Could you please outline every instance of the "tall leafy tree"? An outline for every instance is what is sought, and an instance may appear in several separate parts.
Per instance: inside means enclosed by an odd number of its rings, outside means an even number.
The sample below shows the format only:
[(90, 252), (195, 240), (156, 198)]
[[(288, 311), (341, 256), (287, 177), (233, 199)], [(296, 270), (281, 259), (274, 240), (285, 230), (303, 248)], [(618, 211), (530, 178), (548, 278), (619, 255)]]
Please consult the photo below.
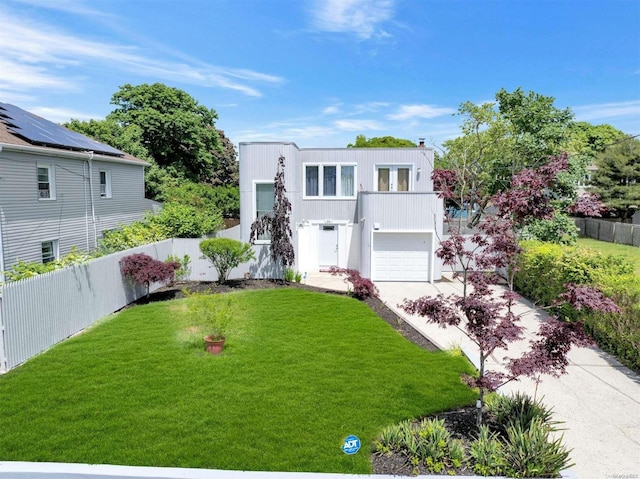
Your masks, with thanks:
[(397, 138), (390, 136), (366, 138), (365, 135), (358, 135), (354, 144), (349, 143), (346, 147), (353, 148), (401, 148), (416, 147), (417, 145), (412, 141), (405, 139)]
[(291, 242), (292, 232), (290, 224), (291, 204), (286, 195), (286, 190), (284, 178), (285, 160), (285, 156), (280, 156), (278, 160), (277, 172), (274, 179), (274, 202), (273, 211), (266, 214), (259, 218), (257, 218), (251, 226), (250, 236), (250, 240), (252, 244), (259, 238), (265, 235), (269, 235), (270, 239), (270, 243), (269, 247), (271, 259), (282, 268), (282, 271), (294, 264), (295, 260), (295, 255), (293, 246)]
[(221, 148), (212, 152), (217, 164), (210, 181), (213, 186), (233, 186), (237, 187), (239, 184), (239, 165), (237, 159), (237, 151), (234, 145), (228, 137), (227, 138), (222, 130), (217, 130), (221, 145)]
[(632, 138), (625, 138), (605, 149), (596, 160), (597, 169), (593, 175), (592, 181), (595, 191), (600, 197), (604, 204), (616, 211), (618, 216), (624, 220), (629, 219), (640, 206), (640, 141)]
[(185, 91), (159, 83), (151, 84), (143, 84), (135, 86), (126, 83), (113, 95), (111, 103), (117, 108), (108, 116), (124, 126), (137, 125), (142, 131), (142, 143), (158, 166), (165, 168), (182, 177), (196, 181), (209, 180), (216, 166), (216, 161), (212, 152), (220, 147), (220, 142), (215, 128), (216, 112), (200, 104)]
[[(553, 212), (552, 191), (558, 173), (568, 168), (568, 160), (564, 155), (536, 168), (526, 168), (515, 174), (508, 188), (491, 197), (495, 213), (485, 216), (479, 226), (479, 233), (466, 237), (454, 230), (448, 239), (444, 240), (436, 253), (446, 265), (463, 269), (459, 276), (463, 286), (462, 294), (405, 300), (402, 307), (406, 312), (424, 317), (427, 321), (441, 326), (458, 328), (476, 345), (479, 358), (479, 372), (477, 376), (464, 378), (466, 383), (478, 390), (479, 407), (477, 413), (478, 426), (482, 421), (482, 406), (486, 394), (496, 390), (502, 385), (523, 376), (538, 380), (541, 374), (559, 375), (565, 373), (568, 364), (567, 355), (572, 347), (590, 344), (580, 324), (556, 317), (541, 325), (534, 340), (530, 340), (530, 348), (519, 357), (505, 358), (506, 372), (489, 370), (486, 359), (502, 350), (507, 350), (509, 344), (523, 339), (523, 327), (519, 324), (520, 318), (514, 310), (517, 294), (513, 291), (514, 275), (517, 270), (517, 260), (521, 250), (518, 243), (520, 233), (532, 220), (550, 218)], [(605, 312), (619, 312), (618, 307), (598, 290), (583, 285), (565, 284), (566, 291), (557, 299), (579, 309), (585, 308)], [(492, 271), (506, 271), (508, 288), (500, 294), (492, 287), (503, 279)], [(445, 198), (454, 194), (446, 185), (441, 194)]]
[[(571, 123), (573, 115), (569, 109), (559, 109), (554, 106), (554, 98), (518, 89), (511, 93), (502, 88), (496, 95), (496, 102), (478, 105), (468, 102), (461, 104), (458, 113), (464, 117), (461, 129), (462, 136), (444, 143), (444, 153), (437, 162), (434, 180), (438, 188), (451, 188), (456, 194), (448, 201), (458, 209), (469, 209), (468, 222), (471, 227), (477, 225), (492, 195), (507, 188), (515, 174), (525, 168), (535, 167), (546, 162), (549, 157), (561, 153), (565, 148), (568, 127)], [(558, 181), (555, 186), (556, 190), (571, 195), (571, 182)]]

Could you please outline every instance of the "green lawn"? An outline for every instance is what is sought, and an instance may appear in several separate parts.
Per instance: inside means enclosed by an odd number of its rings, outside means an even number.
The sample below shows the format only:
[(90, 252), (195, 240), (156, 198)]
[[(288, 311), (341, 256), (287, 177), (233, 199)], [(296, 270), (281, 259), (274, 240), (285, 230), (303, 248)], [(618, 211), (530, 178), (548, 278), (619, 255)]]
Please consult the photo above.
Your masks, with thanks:
[[(207, 356), (187, 313), (185, 299), (131, 308), (0, 377), (0, 460), (72, 462), (259, 470), (345, 472), (366, 473), (371, 471), (369, 457), (372, 441), (383, 427), (410, 418), (473, 403), (475, 396), (459, 379), (460, 373), (473, 371), (464, 358), (424, 351), (404, 339), (362, 303), (348, 297), (313, 293), (293, 288), (231, 293), (235, 319), (225, 352), (219, 356)], [(340, 449), (345, 436), (356, 434), (364, 445), (356, 456), (346, 456)]]
[(610, 254), (621, 255), (635, 264), (635, 270), (636, 274), (640, 275), (640, 248), (638, 247), (607, 242), (586, 238), (580, 238), (578, 241), (578, 245), (582, 247), (587, 247), (601, 252), (605, 254)]

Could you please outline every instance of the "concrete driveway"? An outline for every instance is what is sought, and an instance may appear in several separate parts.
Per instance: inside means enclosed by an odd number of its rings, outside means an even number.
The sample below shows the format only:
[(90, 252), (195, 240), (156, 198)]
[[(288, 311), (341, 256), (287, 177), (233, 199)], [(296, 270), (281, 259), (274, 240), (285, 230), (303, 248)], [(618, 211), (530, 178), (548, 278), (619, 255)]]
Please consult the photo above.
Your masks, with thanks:
[[(537, 390), (534, 382), (526, 379), (503, 386), (503, 393), (522, 391), (542, 399), (546, 405), (553, 407), (555, 420), (563, 421), (565, 443), (573, 450), (571, 457), (576, 464), (572, 471), (581, 479), (636, 479), (640, 478), (640, 376), (622, 365), (597, 347), (573, 349), (569, 356), (568, 373), (560, 378), (544, 377)], [(408, 315), (397, 306), (405, 299), (416, 299), (422, 296), (435, 296), (439, 293), (446, 295), (455, 292), (461, 292), (461, 284), (451, 281), (442, 281), (433, 283), (376, 282), (382, 300), (391, 308), (438, 346), (442, 348), (460, 347), (471, 360), (477, 364), (478, 355), (472, 342), (460, 331), (454, 328), (443, 329), (435, 325), (426, 324), (425, 319)], [(489, 362), (489, 368), (500, 369), (504, 356), (510, 354), (517, 355), (525, 349), (529, 339), (534, 338), (539, 324), (547, 318), (546, 313), (523, 300), (517, 304), (517, 310), (527, 331), (525, 340), (511, 346), (509, 352), (498, 351)]]

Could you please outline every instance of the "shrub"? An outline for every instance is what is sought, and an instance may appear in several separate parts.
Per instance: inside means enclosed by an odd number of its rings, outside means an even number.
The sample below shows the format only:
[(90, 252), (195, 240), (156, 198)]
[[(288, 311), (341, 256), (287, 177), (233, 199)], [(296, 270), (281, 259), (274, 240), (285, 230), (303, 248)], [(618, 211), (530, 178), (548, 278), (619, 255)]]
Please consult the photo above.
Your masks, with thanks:
[(169, 255), (165, 262), (173, 262), (179, 264), (179, 268), (175, 270), (174, 275), (174, 281), (178, 282), (182, 282), (188, 279), (191, 271), (190, 264), (190, 255), (185, 255), (181, 258), (178, 256), (173, 255)]
[(296, 283), (300, 283), (302, 279), (302, 273), (298, 272), (296, 272), (294, 278)]
[(396, 425), (389, 426), (382, 431), (379, 437), (374, 443), (374, 451), (378, 454), (388, 454), (394, 452), (400, 452), (406, 454), (415, 468), (414, 472), (418, 473), (417, 468), (422, 463), (430, 472), (440, 473), (446, 470), (454, 471), (462, 466), (465, 459), (464, 444), (459, 440), (453, 439), (450, 433), (444, 425), (444, 420), (440, 419), (427, 418), (415, 423), (404, 421)]
[(552, 411), (540, 402), (521, 392), (518, 392), (511, 396), (496, 394), (489, 397), (486, 403), (489, 415), (489, 421), (494, 429), (504, 437), (508, 427), (515, 425), (519, 425), (523, 430), (527, 429), (534, 419), (540, 419), (543, 423), (551, 425), (552, 415)]
[(480, 425), (478, 438), (471, 443), (469, 447), (469, 454), (472, 460), (474, 473), (485, 476), (501, 474), (504, 463), (502, 447), (498, 434), (490, 431), (489, 427), (485, 425)]
[(221, 339), (225, 338), (231, 321), (233, 316), (231, 302), (231, 298), (227, 295), (213, 295), (206, 293), (187, 293), (187, 308), (195, 325), (204, 329), (205, 334), (212, 336), (215, 339)]
[(241, 264), (255, 258), (254, 252), (250, 244), (227, 238), (213, 238), (200, 242), (200, 250), (207, 259), (212, 263), (218, 274), (218, 282), (221, 284), (226, 281), (231, 270)]
[(339, 268), (334, 266), (330, 268), (331, 275), (338, 275), (345, 274), (346, 276), (345, 281), (350, 283), (349, 292), (352, 296), (360, 300), (372, 297), (377, 298), (379, 293), (376, 287), (370, 279), (362, 277), (358, 271), (353, 269)]
[(551, 440), (550, 435), (553, 430), (549, 425), (544, 423), (541, 418), (534, 418), (527, 429), (517, 423), (507, 428), (507, 438), (503, 447), (505, 466), (503, 473), (510, 477), (522, 478), (529, 477), (560, 477), (560, 471), (573, 465), (569, 461), (569, 451), (562, 443), (562, 436)]
[(19, 262), (13, 266), (11, 270), (3, 272), (6, 281), (17, 281), (59, 269), (80, 264), (85, 264), (90, 260), (98, 256), (97, 252), (93, 254), (81, 251), (74, 246), (67, 255), (57, 260), (51, 261), (47, 263), (33, 262)]
[(523, 232), (523, 236), (534, 240), (559, 244), (572, 245), (576, 243), (578, 236), (578, 229), (575, 224), (574, 220), (564, 213), (556, 212), (551, 219), (535, 219), (524, 228)]
[(286, 268), (284, 272), (283, 278), (285, 282), (290, 282), (294, 281), (296, 272), (291, 268)]
[[(600, 347), (614, 355), (622, 362), (636, 371), (640, 372), (640, 277), (634, 274), (634, 265), (621, 255), (606, 255), (587, 248), (562, 246), (532, 241), (522, 242), (523, 252), (519, 258), (519, 271), (515, 274), (514, 286), (523, 295), (539, 305), (548, 307), (566, 318), (573, 320), (580, 319), (584, 324), (584, 329), (597, 343)], [(620, 314), (590, 312), (572, 309), (566, 305), (558, 306), (555, 302), (565, 283), (585, 284), (597, 286), (605, 295), (613, 300), (622, 310)]]
[(149, 296), (151, 283), (158, 282), (166, 283), (174, 277), (174, 271), (179, 268), (180, 264), (173, 262), (166, 263), (153, 258), (143, 253), (138, 253), (123, 257), (120, 261), (120, 267), (123, 275), (131, 279), (134, 283), (146, 286), (147, 297)]
[(167, 237), (186, 238), (200, 238), (220, 228), (222, 224), (222, 220), (220, 214), (215, 210), (202, 210), (190, 205), (177, 203), (166, 203), (160, 211), (156, 214), (148, 213), (146, 220), (149, 225), (158, 225), (167, 232)]
[(149, 223), (144, 221), (142, 222), (135, 222), (128, 225), (121, 226), (119, 229), (103, 232), (103, 237), (100, 241), (99, 249), (102, 254), (108, 254), (163, 240), (170, 238), (169, 231), (162, 225), (158, 223)]

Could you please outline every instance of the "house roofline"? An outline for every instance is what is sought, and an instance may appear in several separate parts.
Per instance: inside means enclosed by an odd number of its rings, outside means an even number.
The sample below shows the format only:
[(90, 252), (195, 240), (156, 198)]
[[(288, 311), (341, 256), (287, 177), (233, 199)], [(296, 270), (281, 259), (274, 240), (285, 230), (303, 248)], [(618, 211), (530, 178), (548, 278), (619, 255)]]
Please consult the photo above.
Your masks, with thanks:
[[(12, 151), (22, 153), (28, 153), (43, 156), (50, 156), (86, 160), (90, 151), (75, 151), (58, 149), (54, 148), (26, 145), (19, 145), (8, 143), (0, 142), (0, 152), (5, 151)], [(144, 167), (149, 165), (148, 162), (132, 157), (119, 157), (99, 154), (95, 154), (91, 159), (101, 161), (139, 165)]]
[(280, 145), (293, 146), (300, 151), (326, 151), (349, 150), (357, 151), (362, 150), (397, 150), (401, 151), (414, 150), (435, 150), (435, 148), (430, 146), (404, 147), (385, 147), (365, 148), (343, 147), (315, 147), (301, 148), (294, 142), (263, 141), (258, 141), (254, 142), (248, 141), (250, 142), (240, 142), (239, 145)]

